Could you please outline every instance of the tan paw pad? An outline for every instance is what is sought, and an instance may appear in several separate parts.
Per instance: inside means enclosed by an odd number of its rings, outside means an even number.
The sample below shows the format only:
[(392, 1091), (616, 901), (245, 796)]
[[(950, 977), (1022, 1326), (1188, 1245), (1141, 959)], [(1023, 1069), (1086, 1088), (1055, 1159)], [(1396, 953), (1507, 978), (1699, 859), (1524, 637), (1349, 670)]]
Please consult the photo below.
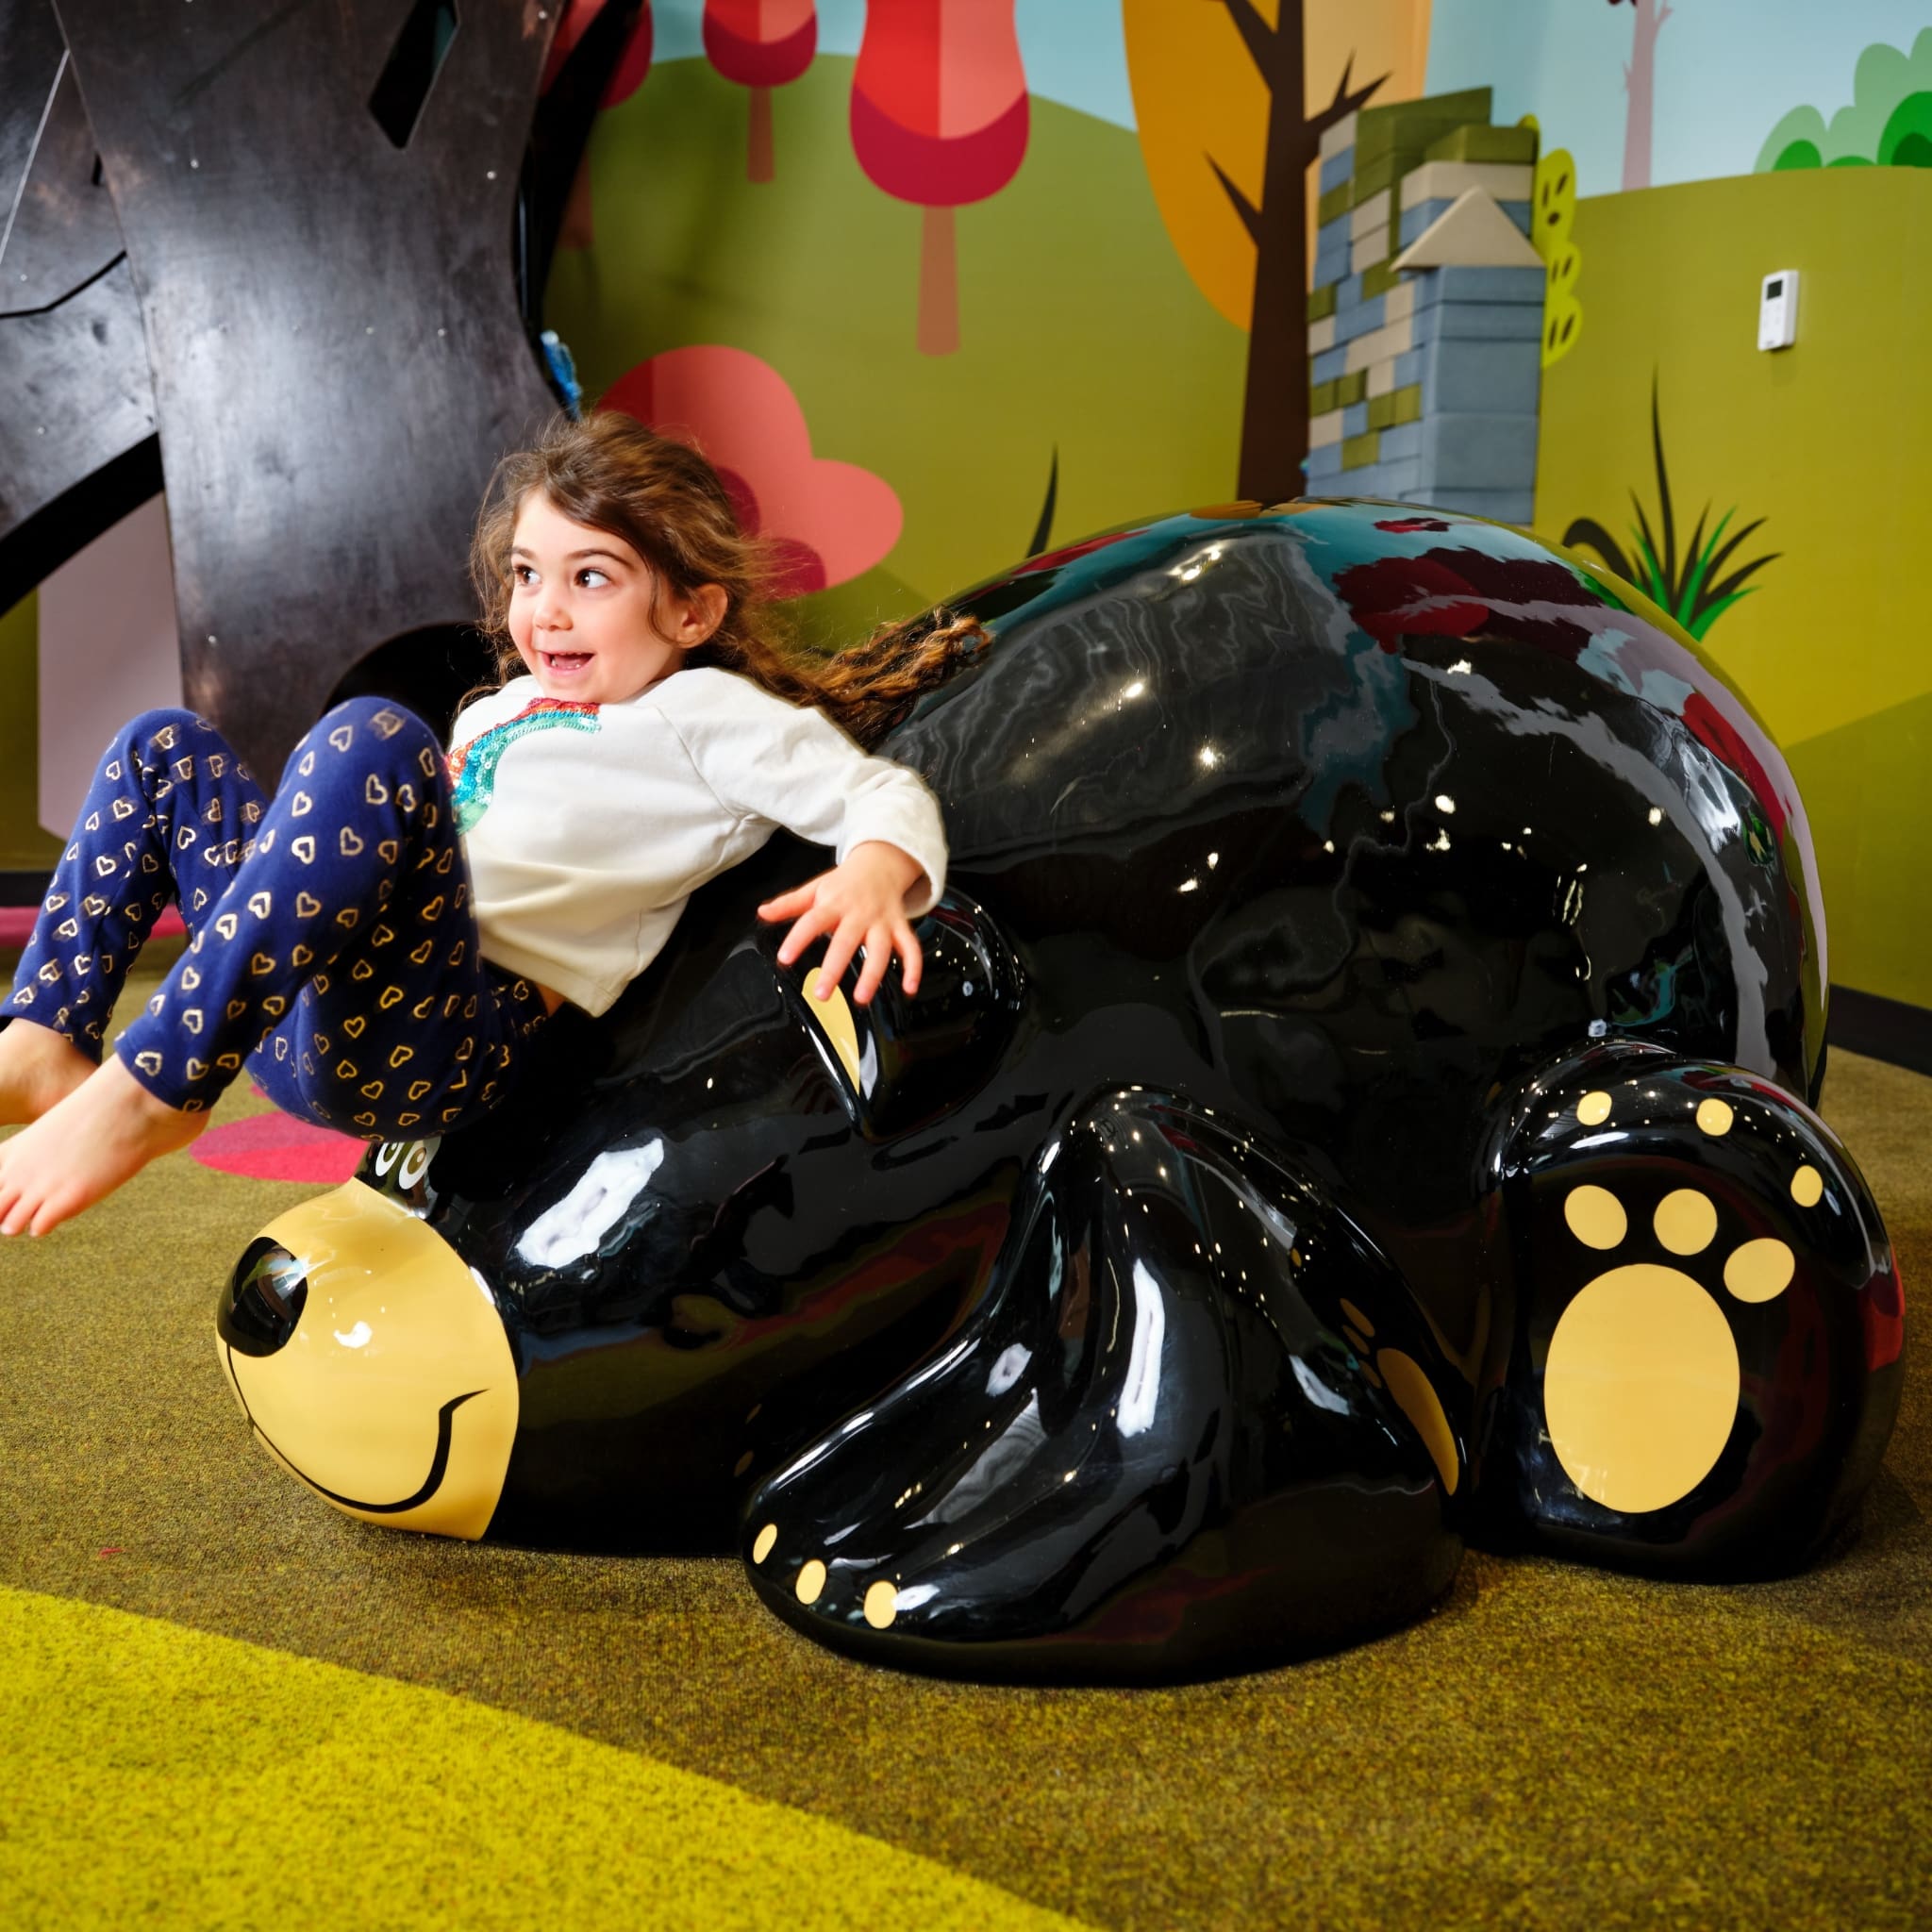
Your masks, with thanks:
[[(1689, 1495), (1713, 1470), (1735, 1426), (1741, 1386), (1739, 1352), (1728, 1317), (1713, 1288), (1665, 1263), (1639, 1260), (1611, 1268), (1589, 1280), (1564, 1309), (1552, 1334), (1543, 1375), (1543, 1404), (1550, 1446), (1578, 1491), (1609, 1508), (1633, 1515), (1664, 1508)], [(1724, 1257), (1720, 1273), (1730, 1297), (1746, 1304), (1770, 1302), (1795, 1278), (1796, 1256), (1786, 1241), (1770, 1237), (1743, 1241)], [(1686, 1188), (1666, 1193), (1652, 1214), (1652, 1233), (1668, 1254), (1688, 1258), (1709, 1251), (1720, 1231), (1717, 1208), (1703, 1191)], [(1580, 1243), (1602, 1254), (1623, 1245), (1630, 1220), (1615, 1193), (1584, 1184), (1571, 1189), (1562, 1205), (1566, 1224)], [(1707, 1099), (1699, 1108), (1698, 1126), (1714, 1137), (1729, 1130), (1733, 1111), (1724, 1103)], [(1806, 1206), (1823, 1196), (1817, 1171), (1803, 1166), (1790, 1183), (1791, 1198)]]

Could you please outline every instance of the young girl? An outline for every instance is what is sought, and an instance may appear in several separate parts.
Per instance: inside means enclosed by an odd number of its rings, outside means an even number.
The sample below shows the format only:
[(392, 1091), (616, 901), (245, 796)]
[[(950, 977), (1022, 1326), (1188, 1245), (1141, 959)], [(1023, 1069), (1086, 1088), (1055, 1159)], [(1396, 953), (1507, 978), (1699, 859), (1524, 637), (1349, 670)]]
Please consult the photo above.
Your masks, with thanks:
[[(762, 919), (793, 921), (777, 957), (789, 966), (815, 937), (829, 936), (814, 991), (824, 999), (863, 947), (857, 1000), (869, 1001), (894, 954), (916, 991), (922, 955), (910, 924), (943, 890), (946, 849), (937, 804), (918, 778), (854, 743), (874, 738), (982, 635), (969, 620), (913, 638), (895, 628), (824, 661), (779, 651), (760, 625), (761, 548), (741, 533), (727, 492), (702, 457), (612, 412), (558, 421), (537, 446), (498, 465), (473, 543), (472, 568), (507, 682), (458, 714), (447, 760), (429, 727), (395, 704), (360, 698), (334, 708), (296, 745), (271, 803), (210, 724), (183, 710), (144, 713), (108, 745), (21, 963), (0, 1038), (0, 1122), (34, 1123), (0, 1145), (0, 1232), (43, 1234), (201, 1132), (215, 1098), (243, 1068), (288, 1112), (365, 1139), (425, 1138), (471, 1122), (504, 1101), (543, 1021), (565, 1000), (600, 1014), (661, 949), (691, 891), (758, 848), (777, 824), (838, 850), (835, 868), (758, 908)], [(192, 938), (160, 990), (100, 1060), (108, 1014), (154, 919), (172, 897)]]

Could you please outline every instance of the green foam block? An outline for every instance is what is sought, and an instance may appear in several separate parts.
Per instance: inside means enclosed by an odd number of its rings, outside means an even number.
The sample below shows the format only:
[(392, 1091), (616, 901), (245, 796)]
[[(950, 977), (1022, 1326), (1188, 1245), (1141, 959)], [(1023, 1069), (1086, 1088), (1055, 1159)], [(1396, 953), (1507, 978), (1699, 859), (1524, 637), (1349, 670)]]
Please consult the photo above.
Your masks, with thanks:
[(1532, 164), (1538, 158), (1538, 134), (1534, 128), (1515, 126), (1493, 126), (1471, 124), (1459, 126), (1431, 142), (1424, 151), (1424, 161), (1441, 160), (1475, 164)]
[(1324, 225), (1348, 212), (1354, 204), (1354, 184), (1352, 178), (1341, 182), (1319, 198), (1317, 206), (1317, 226)]
[(1422, 390), (1420, 384), (1407, 386), (1368, 399), (1368, 422), (1371, 430), (1379, 431), (1420, 420), (1422, 412)]
[(1372, 265), (1362, 273), (1362, 293), (1365, 301), (1402, 284), (1407, 277), (1394, 268), (1392, 258)]
[(1455, 93), (1363, 108), (1357, 118), (1355, 146), (1357, 176), (1366, 164), (1403, 147), (1420, 150), (1462, 125), (1475, 123), (1487, 125), (1491, 118), (1492, 91), (1486, 87)]

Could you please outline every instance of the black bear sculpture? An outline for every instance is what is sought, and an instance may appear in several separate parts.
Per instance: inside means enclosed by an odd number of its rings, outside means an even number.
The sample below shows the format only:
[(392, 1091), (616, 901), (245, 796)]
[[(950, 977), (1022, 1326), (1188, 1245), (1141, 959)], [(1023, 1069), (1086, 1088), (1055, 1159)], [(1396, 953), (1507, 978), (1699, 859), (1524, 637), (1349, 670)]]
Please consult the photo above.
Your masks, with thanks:
[(512, 1103), (460, 1136), (373, 1148), (356, 1180), (277, 1221), (242, 1257), (219, 1308), (220, 1352), (256, 1430), (301, 1480), (353, 1514), (410, 1528), (613, 1549), (739, 1547), (762, 1600), (807, 1634), (874, 1660), (988, 1677), (1155, 1679), (1244, 1668), (1348, 1641), (1418, 1616), (1451, 1582), (1465, 1541), (1546, 1550), (1664, 1576), (1747, 1576), (1806, 1564), (1849, 1519), (1876, 1469), (1900, 1395), (1903, 1293), (1878, 1214), (1851, 1158), (1813, 1112), (1824, 1062), (1825, 931), (1804, 809), (1770, 736), (1691, 641), (1625, 585), (1511, 528), (1396, 505), (1232, 505), (1125, 527), (1028, 562), (961, 597), (993, 641), (883, 741), (938, 791), (953, 842), (952, 888), (925, 923), (926, 985), (908, 1002), (893, 975), (870, 1008), (808, 1002), (753, 908), (824, 861), (786, 837), (693, 897), (667, 950), (600, 1022), (564, 1010)]

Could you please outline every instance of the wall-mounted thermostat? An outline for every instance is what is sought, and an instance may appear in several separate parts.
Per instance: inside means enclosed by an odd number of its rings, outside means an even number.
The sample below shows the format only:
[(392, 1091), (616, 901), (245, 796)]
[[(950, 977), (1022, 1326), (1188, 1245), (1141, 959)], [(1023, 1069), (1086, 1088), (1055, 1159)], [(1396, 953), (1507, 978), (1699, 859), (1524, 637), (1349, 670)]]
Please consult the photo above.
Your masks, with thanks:
[(1775, 350), (1791, 345), (1795, 339), (1799, 277), (1797, 270), (1777, 271), (1765, 276), (1761, 288), (1757, 345), (1760, 350)]

